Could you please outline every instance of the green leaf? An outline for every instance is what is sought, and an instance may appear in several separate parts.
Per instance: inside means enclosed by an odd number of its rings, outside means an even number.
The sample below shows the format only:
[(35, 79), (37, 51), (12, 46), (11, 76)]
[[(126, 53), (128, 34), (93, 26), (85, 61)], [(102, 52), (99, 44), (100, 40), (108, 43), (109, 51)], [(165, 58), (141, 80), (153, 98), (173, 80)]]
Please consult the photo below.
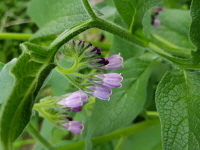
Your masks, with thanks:
[[(161, 24), (160, 25), (155, 27), (151, 25), (151, 20), (149, 20), (150, 14), (146, 12), (143, 22), (144, 27), (143, 31), (145, 35), (152, 39), (156, 42), (167, 46), (176, 49), (180, 49), (179, 52), (185, 53), (190, 54), (191, 50), (191, 49), (195, 49), (188, 37), (189, 31), (189, 26), (191, 22), (191, 18), (189, 14), (189, 11), (185, 10), (167, 9), (162, 9), (164, 10), (159, 13), (158, 19), (159, 19)], [(176, 53), (175, 49), (174, 51), (173, 49), (173, 53)]]
[(191, 13), (192, 21), (190, 28), (190, 38), (194, 45), (197, 47), (197, 48), (199, 52), (200, 46), (200, 21), (199, 23), (200, 18), (200, 14), (199, 10), (200, 2), (199, 0), (192, 0), (191, 8), (190, 13)]
[(40, 30), (33, 35), (32, 39), (44, 36), (58, 34), (67, 29), (73, 26), (89, 19), (91, 19), (90, 18), (83, 6), (81, 0), (41, 0), (32, 0), (28, 8), (28, 13), (34, 22), (36, 22), (40, 29)]
[[(160, 150), (162, 149), (161, 134), (160, 124), (158, 124), (153, 126), (152, 126), (134, 134), (126, 137), (123, 137), (122, 142), (118, 150)], [(116, 144), (116, 142), (120, 142), (119, 139), (114, 141)]]
[(163, 144), (163, 149), (172, 150), (185, 150), (192, 149), (190, 150), (200, 149), (200, 136), (199, 134), (200, 130), (199, 126), (200, 122), (200, 113), (199, 109), (200, 103), (199, 99), (200, 97), (200, 92), (199, 90), (200, 86), (200, 82), (199, 75), (200, 77), (200, 72), (198, 72), (187, 70), (172, 70), (174, 71), (167, 72), (158, 86), (156, 93), (156, 101), (157, 107), (161, 121), (162, 128)]
[[(128, 60), (124, 63), (124, 68), (120, 69), (117, 73), (122, 73), (123, 79), (124, 77), (122, 84), (122, 88), (117, 89), (113, 89), (113, 93), (112, 93), (110, 101), (103, 101), (97, 99), (91, 116), (87, 133), (87, 137), (89, 140), (91, 136), (99, 136), (111, 132), (115, 130), (123, 127), (130, 123), (142, 110), (146, 99), (146, 87), (149, 75), (152, 67), (155, 62), (155, 56), (151, 55), (145, 55), (138, 58), (132, 58)], [(89, 146), (89, 144), (86, 145)]]
[(142, 20), (144, 15), (147, 10), (156, 5), (160, 2), (162, 1), (160, 0), (114, 0), (114, 2), (119, 13), (121, 17), (128, 26), (129, 31), (133, 33), (134, 32), (139, 28), (142, 28)]
[(18, 59), (14, 59), (9, 62), (10, 63), (5, 64), (3, 68), (0, 72), (0, 92), (1, 90), (0, 99), (0, 104), (1, 104), (5, 101), (7, 100), (10, 95), (15, 83), (15, 79), (13, 75), (10, 72), (11, 69), (15, 64), (17, 60)]
[(41, 47), (30, 43), (25, 43), (21, 45), (23, 53), (16, 63), (13, 67), (11, 71), (14, 76), (16, 80), (13, 90), (8, 98), (1, 108), (0, 119), (1, 117), (0, 123), (1, 135), (0, 133), (1, 141), (1, 145), (4, 149), (8, 150), (12, 149), (12, 143), (22, 132), (30, 120), (32, 113), (32, 107), (34, 103), (34, 100), (43, 83), (45, 79), (48, 75), (52, 68), (56, 67), (53, 63), (52, 54), (47, 52), (47, 49)]
[(5, 64), (4, 64), (0, 62), (0, 73), (1, 71)]

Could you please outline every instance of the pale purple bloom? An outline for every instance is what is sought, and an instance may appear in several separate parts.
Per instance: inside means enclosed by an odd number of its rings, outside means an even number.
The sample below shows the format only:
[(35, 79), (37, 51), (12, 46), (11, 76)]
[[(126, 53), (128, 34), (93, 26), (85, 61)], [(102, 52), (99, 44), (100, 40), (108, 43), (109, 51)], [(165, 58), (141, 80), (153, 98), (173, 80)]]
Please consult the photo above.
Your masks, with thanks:
[(82, 107), (75, 107), (73, 108), (69, 108), (68, 111), (73, 112), (80, 112), (82, 109)]
[(103, 100), (110, 100), (110, 97), (109, 96), (111, 95), (112, 91), (111, 89), (105, 86), (95, 85), (91, 86), (86, 87), (91, 90), (93, 91), (85, 91), (88, 93), (95, 96), (96, 97)]
[(160, 25), (160, 20), (156, 19), (153, 21), (153, 26), (155, 26), (155, 27)]
[(69, 131), (77, 134), (82, 132), (83, 128), (82, 122), (80, 121), (70, 121), (61, 125), (64, 126), (66, 128), (68, 129), (66, 130), (70, 130)]
[(123, 76), (122, 78), (121, 74), (115, 73), (109, 73), (105, 74), (99, 74), (94, 76), (98, 78), (102, 80), (100, 81), (94, 81), (95, 83), (103, 85), (110, 88), (118, 88), (122, 86), (120, 82), (123, 80)]
[(122, 65), (123, 61), (123, 58), (119, 55), (121, 54), (114, 54), (116, 55), (112, 55), (109, 57), (105, 59), (109, 62), (107, 65), (106, 65), (100, 68), (102, 69), (111, 70), (115, 70), (119, 69), (123, 67), (123, 63)]
[(86, 94), (82, 91), (77, 91), (66, 95), (66, 98), (64, 98), (60, 101), (57, 103), (64, 106), (61, 108), (70, 107), (72, 108), (82, 106), (84, 102), (86, 102), (88, 98), (87, 94)]

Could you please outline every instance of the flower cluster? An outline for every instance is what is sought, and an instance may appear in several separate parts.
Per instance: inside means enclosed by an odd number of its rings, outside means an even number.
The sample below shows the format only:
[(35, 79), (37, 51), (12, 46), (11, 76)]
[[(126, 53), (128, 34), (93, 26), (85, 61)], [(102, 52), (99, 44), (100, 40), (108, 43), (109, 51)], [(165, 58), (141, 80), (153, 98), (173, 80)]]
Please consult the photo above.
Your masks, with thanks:
[[(103, 70), (115, 70), (119, 69), (123, 67), (123, 58), (118, 54), (113, 55), (107, 58), (101, 57), (101, 53), (100, 48), (92, 46), (92, 43), (86, 43), (80, 40), (73, 40), (64, 45), (62, 52), (68, 61), (73, 62), (69, 68), (63, 68), (58, 65), (56, 69), (65, 75), (72, 84), (80, 90), (67, 94), (57, 99), (54, 103), (58, 108), (70, 112), (78, 112), (82, 110), (82, 106), (84, 102), (87, 102), (88, 96), (94, 96), (102, 100), (110, 100), (110, 96), (112, 92), (111, 88), (118, 88), (122, 86), (121, 82), (123, 79), (121, 74), (115, 73), (103, 73)], [(75, 121), (67, 114), (60, 114), (59, 112), (58, 118), (61, 118), (57, 126), (59, 126), (63, 129), (66, 129), (74, 133), (81, 133), (83, 128), (83, 122), (79, 121)], [(85, 67), (93, 68), (99, 70), (95, 73), (86, 75), (79, 73), (77, 71)], [(68, 75), (74, 75), (83, 79), (87, 80), (87, 83), (85, 84), (78, 83)], [(97, 73), (100, 71), (102, 73)]]
[(162, 7), (156, 7), (158, 8), (154, 8), (152, 12), (151, 19), (151, 24), (154, 26), (159, 26), (160, 24), (160, 20), (157, 19), (158, 16), (160, 11), (162, 11)]

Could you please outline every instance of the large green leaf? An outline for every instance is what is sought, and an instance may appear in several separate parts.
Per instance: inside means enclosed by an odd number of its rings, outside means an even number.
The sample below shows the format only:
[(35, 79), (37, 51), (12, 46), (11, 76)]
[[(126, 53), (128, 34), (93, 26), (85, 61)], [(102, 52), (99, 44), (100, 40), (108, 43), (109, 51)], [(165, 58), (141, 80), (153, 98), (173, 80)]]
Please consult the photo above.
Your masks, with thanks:
[(10, 72), (11, 69), (15, 64), (17, 60), (18, 59), (13, 59), (13, 60), (6, 64), (5, 64), (3, 68), (0, 72), (0, 92), (1, 90), (0, 99), (0, 104), (4, 102), (6, 100), (7, 100), (10, 95), (15, 83), (15, 79), (13, 75)]
[(197, 48), (199, 52), (200, 46), (200, 20), (199, 22), (200, 18), (200, 10), (199, 12), (200, 1), (198, 0), (192, 0), (191, 9), (190, 13), (191, 12), (192, 19), (192, 23), (190, 27), (190, 38), (194, 45), (197, 47)]
[[(150, 15), (149, 13), (145, 14), (145, 16), (143, 20), (144, 29), (143, 30), (145, 35), (154, 40), (158, 43), (163, 44), (172, 48), (179, 49), (183, 49), (182, 51), (184, 54), (184, 51), (188, 53), (189, 54), (191, 50), (191, 49), (195, 49), (188, 37), (189, 31), (189, 26), (191, 22), (191, 18), (189, 14), (189, 11), (185, 10), (169, 9), (162, 9), (164, 10), (160, 12), (158, 18), (160, 20), (161, 24), (159, 26), (155, 26), (157, 27), (151, 25), (151, 20), (148, 20), (148, 19)], [(175, 49), (173, 53), (176, 53)]]
[(56, 65), (52, 64), (53, 59), (52, 58), (52, 54), (48, 53), (46, 49), (29, 43), (25, 43), (21, 45), (23, 53), (16, 63), (13, 67), (11, 71), (15, 78), (16, 79), (13, 91), (10, 90), (11, 94), (2, 107), (0, 115), (1, 120), (0, 121), (0, 125), (1, 135), (0, 133), (1, 141), (1, 145), (4, 149), (8, 150), (12, 149), (12, 143), (22, 132), (30, 120), (32, 113), (32, 107), (34, 103), (34, 100), (44, 81), (44, 80), (54, 66)]
[(121, 17), (128, 26), (130, 32), (135, 32), (138, 28), (142, 28), (142, 20), (144, 15), (147, 10), (156, 5), (160, 2), (162, 1), (160, 0), (114, 0), (114, 2), (119, 13)]
[(117, 89), (113, 89), (113, 92), (111, 96), (111, 100), (109, 101), (96, 100), (96, 102), (90, 120), (88, 129), (87, 138), (89, 138), (92, 136), (99, 136), (111, 132), (115, 130), (123, 127), (130, 123), (142, 110), (146, 99), (146, 87), (149, 75), (151, 71), (152, 66), (155, 62), (155, 57), (152, 55), (145, 55), (138, 58), (132, 58), (128, 60), (124, 63), (124, 68), (120, 69), (118, 72), (122, 73), (123, 79), (124, 77), (122, 84), (122, 88)]
[(41, 0), (32, 0), (28, 8), (28, 12), (29, 16), (33, 19), (33, 21), (37, 23), (37, 24), (40, 28), (40, 30), (34, 34), (32, 38), (35, 38), (50, 35), (58, 34), (67, 29), (73, 26), (86, 20), (90, 19), (90, 18), (83, 6), (81, 0)]
[(156, 93), (156, 101), (157, 107), (161, 121), (162, 128), (163, 144), (163, 149), (170, 150), (195, 150), (200, 149), (200, 133), (199, 135), (200, 130), (199, 126), (200, 122), (200, 113), (199, 109), (200, 105), (200, 82), (199, 75), (200, 77), (200, 72), (191, 71), (187, 70), (175, 70), (173, 71), (167, 72), (158, 87)]

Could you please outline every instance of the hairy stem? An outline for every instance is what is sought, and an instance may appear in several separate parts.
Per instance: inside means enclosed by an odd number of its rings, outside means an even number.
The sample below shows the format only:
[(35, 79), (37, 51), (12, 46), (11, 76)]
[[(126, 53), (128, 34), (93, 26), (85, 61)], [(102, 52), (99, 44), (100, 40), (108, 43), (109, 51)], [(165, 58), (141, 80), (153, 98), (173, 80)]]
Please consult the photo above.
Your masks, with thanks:
[(89, 2), (87, 1), (89, 0), (82, 0), (82, 2), (87, 12), (91, 18), (95, 20), (96, 16), (95, 14), (90, 6)]
[(30, 134), (37, 140), (45, 147), (49, 150), (53, 150), (54, 148), (47, 140), (43, 138), (37, 130), (29, 123), (27, 126), (27, 129)]

